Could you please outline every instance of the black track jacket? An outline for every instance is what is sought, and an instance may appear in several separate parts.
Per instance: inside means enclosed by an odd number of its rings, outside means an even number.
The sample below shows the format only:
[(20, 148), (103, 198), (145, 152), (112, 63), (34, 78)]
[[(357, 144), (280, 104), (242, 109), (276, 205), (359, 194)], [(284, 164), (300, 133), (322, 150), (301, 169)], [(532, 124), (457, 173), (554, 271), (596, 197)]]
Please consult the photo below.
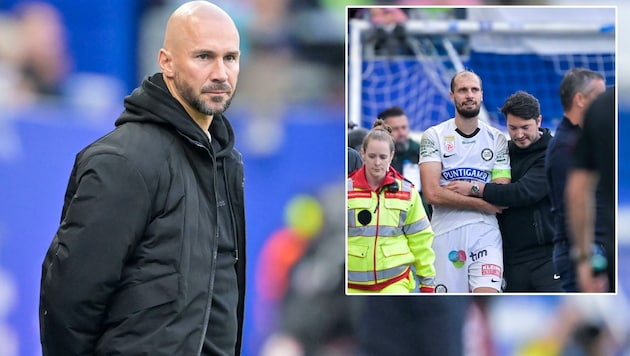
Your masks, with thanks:
[(514, 264), (537, 258), (551, 258), (553, 247), (553, 228), (550, 210), (551, 205), (545, 171), (545, 158), (547, 146), (552, 137), (548, 128), (541, 128), (543, 134), (540, 139), (525, 149), (518, 148), (511, 140), (509, 143), (512, 183), (506, 185), (490, 183), (485, 185), (483, 199), (495, 205), (510, 207), (497, 216), (503, 240), (504, 260)]
[[(212, 149), (207, 136), (170, 94), (160, 72), (144, 81), (125, 101), (125, 110), (118, 119), (114, 130), (78, 153), (67, 187), (60, 225), (43, 262), (40, 298), (40, 327), (43, 355), (201, 355), (212, 304), (218, 237), (218, 231), (231, 231), (236, 240), (239, 260), (234, 264), (238, 282), (238, 295), (236, 347), (225, 354), (240, 354), (245, 288), (245, 235), (243, 166), (241, 155), (234, 147), (234, 135), (228, 119), (215, 114), (210, 130), (213, 140), (219, 140), (223, 149), (217, 152)], [(217, 201), (226, 199), (230, 208), (232, 226), (218, 226)], [(217, 179), (226, 179), (228, 197), (218, 197), (215, 187)], [(217, 176), (217, 163), (223, 159), (225, 177)]]

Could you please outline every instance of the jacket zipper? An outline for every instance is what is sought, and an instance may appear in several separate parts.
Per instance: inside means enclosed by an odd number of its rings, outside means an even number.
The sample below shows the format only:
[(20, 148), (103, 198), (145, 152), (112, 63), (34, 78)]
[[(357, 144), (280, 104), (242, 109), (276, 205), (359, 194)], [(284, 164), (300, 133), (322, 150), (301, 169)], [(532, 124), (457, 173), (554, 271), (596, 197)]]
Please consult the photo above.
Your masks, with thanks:
[[(206, 302), (206, 310), (205, 310), (199, 345), (196, 354), (201, 355), (208, 326), (212, 304), (212, 296), (214, 285), (214, 281), (211, 277), (208, 288), (208, 296)], [(197, 141), (192, 139), (180, 131), (177, 132), (196, 146), (204, 149), (211, 159), (213, 164), (214, 169), (216, 166), (216, 160), (209, 148)], [(213, 268), (216, 268), (217, 253), (218, 231), (216, 231), (213, 241), (212, 252), (212, 264)], [(213, 190), (215, 193), (215, 202), (216, 200), (216, 182), (213, 180), (214, 185)]]
[(225, 170), (225, 158), (224, 160), (224, 170), (223, 170), (227, 196), (227, 203), (229, 208), (230, 214), (230, 220), (232, 227), (233, 234), (234, 250), (234, 258), (236, 263), (239, 259), (238, 242), (237, 236), (237, 232), (236, 219), (231, 200), (232, 200), (229, 187), (228, 173), (226, 168)]
[(374, 243), (373, 256), (373, 268), (374, 282), (375, 286), (378, 282), (377, 275), (377, 246), (379, 230), (380, 220), (379, 222), (380, 214), (379, 206), (380, 204), (380, 195), (377, 191), (376, 193), (377, 197), (377, 204), (375, 209), (376, 217), (376, 226)]

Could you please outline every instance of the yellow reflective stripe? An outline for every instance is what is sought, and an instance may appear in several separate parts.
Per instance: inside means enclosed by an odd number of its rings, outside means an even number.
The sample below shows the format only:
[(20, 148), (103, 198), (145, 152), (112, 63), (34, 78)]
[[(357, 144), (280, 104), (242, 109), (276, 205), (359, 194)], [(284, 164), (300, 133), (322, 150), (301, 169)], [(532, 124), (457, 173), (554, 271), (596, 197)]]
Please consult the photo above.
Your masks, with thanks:
[(426, 216), (424, 218), (418, 221), (403, 227), (403, 231), (408, 235), (414, 234), (422, 231), (429, 227), (430, 227), (430, 222)]
[(376, 280), (374, 280), (374, 271), (348, 271), (348, 282), (357, 282), (361, 283), (370, 282), (376, 282), (385, 279), (389, 279), (400, 275), (405, 272), (408, 267), (407, 265), (402, 265), (404, 266), (400, 266), (382, 270), (376, 272)]

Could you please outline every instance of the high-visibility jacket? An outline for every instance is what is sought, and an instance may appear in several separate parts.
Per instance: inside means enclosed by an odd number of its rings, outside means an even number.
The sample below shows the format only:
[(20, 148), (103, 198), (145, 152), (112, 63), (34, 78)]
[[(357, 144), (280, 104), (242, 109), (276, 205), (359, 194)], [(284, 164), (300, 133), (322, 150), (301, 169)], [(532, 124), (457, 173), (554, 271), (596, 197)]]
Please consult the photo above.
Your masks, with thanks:
[(411, 266), (415, 266), (415, 272), (422, 279), (429, 279), (435, 276), (434, 260), (436, 255), (431, 247), (434, 235), (418, 192), (411, 182), (405, 179), (394, 169), (390, 168), (381, 186), (375, 191), (370, 188), (365, 175), (365, 165), (349, 176), (347, 182), (348, 226), (347, 253), (348, 287), (361, 290), (378, 291), (396, 282), (408, 277)]

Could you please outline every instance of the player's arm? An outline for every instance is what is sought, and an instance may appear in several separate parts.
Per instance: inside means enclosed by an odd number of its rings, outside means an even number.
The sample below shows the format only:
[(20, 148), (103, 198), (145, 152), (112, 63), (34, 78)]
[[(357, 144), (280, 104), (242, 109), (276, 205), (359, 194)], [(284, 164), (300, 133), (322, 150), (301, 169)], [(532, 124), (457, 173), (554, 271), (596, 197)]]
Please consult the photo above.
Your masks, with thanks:
[(596, 172), (579, 168), (575, 168), (568, 175), (565, 197), (566, 201), (568, 226), (569, 226), (575, 250), (575, 255), (579, 256), (576, 262), (578, 286), (582, 292), (606, 292), (607, 288), (606, 280), (594, 276), (590, 257), (592, 253), (591, 247), (594, 234), (595, 215), (595, 193), (598, 177)]
[(64, 209), (63, 219), (45, 259), (43, 268), (40, 309), (42, 342), (46, 355), (94, 354), (94, 348), (102, 330), (109, 300), (120, 279), (124, 263), (134, 244), (142, 234), (146, 225), (150, 208), (150, 199), (144, 180), (135, 168), (131, 167), (125, 158), (114, 154), (98, 154), (81, 163), (75, 168), (70, 184), (75, 191)]
[(482, 199), (477, 198), (460, 194), (445, 187), (440, 186), (440, 178), (442, 167), (441, 162), (424, 162), (420, 165), (421, 181), (423, 194), (425, 199), (428, 204), (456, 209), (476, 210), (480, 210), (490, 214), (500, 213), (502, 209), (487, 202)]
[(457, 209), (480, 210), (492, 214), (502, 212), (499, 208), (491, 205), (481, 199), (465, 196), (449, 190), (440, 184), (442, 165), (437, 133), (433, 128), (429, 128), (424, 132), (421, 140), (420, 157), (420, 171), (422, 190), (425, 202), (432, 205), (452, 208)]
[[(485, 200), (493, 204), (510, 207), (518, 207), (527, 206), (535, 203), (546, 197), (549, 193), (548, 185), (544, 168), (544, 158), (539, 158), (518, 181), (507, 184), (495, 184), (495, 182), (485, 184), (479, 183), (480, 196)], [(455, 190), (461, 194), (470, 194), (471, 187), (472, 183), (461, 181), (449, 183), (449, 189)]]

